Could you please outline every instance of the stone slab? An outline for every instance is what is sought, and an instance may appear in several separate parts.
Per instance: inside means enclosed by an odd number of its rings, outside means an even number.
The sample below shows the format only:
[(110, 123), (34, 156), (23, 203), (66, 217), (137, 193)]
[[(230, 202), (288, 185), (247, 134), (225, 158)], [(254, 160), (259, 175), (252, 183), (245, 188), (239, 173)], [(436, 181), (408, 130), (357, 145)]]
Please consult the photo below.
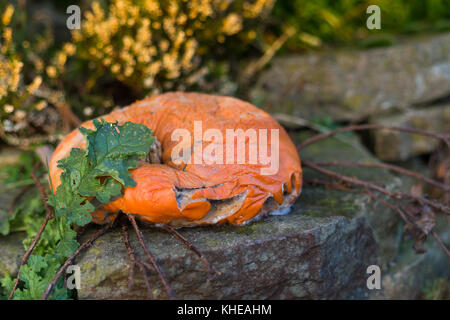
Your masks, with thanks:
[(391, 47), (366, 50), (332, 50), (301, 55), (291, 55), (274, 59), (269, 69), (263, 73), (250, 94), (252, 103), (271, 112), (284, 113), (301, 117), (309, 120), (329, 117), (335, 121), (360, 121), (374, 115), (408, 108), (413, 105), (425, 104), (450, 95), (450, 33), (429, 35), (411, 39)]

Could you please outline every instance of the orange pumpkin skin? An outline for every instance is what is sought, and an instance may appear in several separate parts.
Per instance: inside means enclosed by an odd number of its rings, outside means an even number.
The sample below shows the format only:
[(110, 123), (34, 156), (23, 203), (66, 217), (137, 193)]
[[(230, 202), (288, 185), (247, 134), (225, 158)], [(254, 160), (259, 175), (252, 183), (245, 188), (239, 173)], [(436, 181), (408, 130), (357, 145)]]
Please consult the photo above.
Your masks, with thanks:
[[(133, 214), (145, 221), (153, 223), (164, 223), (176, 226), (212, 224), (228, 222), (232, 224), (240, 225), (271, 210), (277, 210), (285, 208), (292, 204), (300, 193), (302, 185), (302, 173), (299, 157), (296, 148), (283, 128), (267, 113), (248, 103), (235, 98), (195, 93), (173, 92), (147, 98), (102, 117), (108, 122), (117, 121), (122, 124), (128, 121), (143, 124), (151, 129), (162, 146), (162, 164), (152, 164), (141, 162), (139, 167), (131, 171), (132, 177), (137, 184), (134, 188), (126, 187), (121, 198), (105, 205), (104, 209), (96, 211), (93, 215), (94, 222), (101, 223), (105, 221), (106, 212), (116, 213), (120, 211)], [(180, 141), (171, 139), (174, 129), (187, 129), (191, 134), (191, 142), (194, 146), (194, 121), (201, 121), (203, 133), (208, 129), (219, 129), (225, 139), (227, 129), (269, 129), (279, 129), (279, 171), (271, 175), (263, 175), (260, 171), (264, 166), (258, 163), (252, 164), (214, 164), (174, 163), (171, 158), (172, 150)], [(59, 160), (69, 155), (71, 149), (75, 147), (84, 148), (86, 144), (83, 134), (77, 129), (65, 137), (56, 149), (50, 163), (50, 174), (55, 189), (60, 183), (59, 175), (62, 171), (56, 166)], [(93, 129), (92, 120), (82, 124), (83, 127)], [(201, 140), (202, 146), (204, 150), (211, 142)], [(245, 139), (245, 150), (249, 150), (249, 139)], [(267, 138), (267, 149), (270, 150), (271, 139)], [(224, 142), (223, 155), (226, 153)]]

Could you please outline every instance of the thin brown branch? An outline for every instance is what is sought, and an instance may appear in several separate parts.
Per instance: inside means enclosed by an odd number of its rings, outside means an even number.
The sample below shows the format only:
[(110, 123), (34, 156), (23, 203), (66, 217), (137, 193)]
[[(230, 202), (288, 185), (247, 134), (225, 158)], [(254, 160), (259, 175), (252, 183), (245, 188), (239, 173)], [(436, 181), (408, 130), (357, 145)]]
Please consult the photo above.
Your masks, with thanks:
[(143, 264), (136, 258), (134, 251), (129, 240), (128, 227), (125, 221), (124, 223), (123, 221), (122, 226), (123, 240), (130, 260), (132, 264), (131, 267), (129, 277), (128, 289), (131, 290), (134, 282), (134, 270), (137, 265), (143, 276), (144, 280), (149, 296), (149, 298), (153, 300), (154, 298), (146, 271)]
[(353, 193), (357, 192), (359, 193), (360, 191), (352, 189), (352, 188), (348, 186), (348, 184), (341, 181), (328, 180), (324, 180), (318, 179), (314, 178), (316, 179), (304, 179), (303, 181), (303, 185), (306, 186), (314, 186), (321, 185), (328, 189), (332, 189), (344, 191), (349, 192), (353, 192)]
[(34, 166), (32, 170), (31, 175), (41, 195), (46, 211), (46, 215), (43, 222), (40, 227), (33, 241), (22, 258), (21, 262), (19, 266), (15, 282), (13, 287), (9, 295), (8, 299), (12, 299), (17, 288), (20, 278), (21, 268), (27, 263), (28, 259), (32, 253), (32, 252), (38, 243), (48, 223), (48, 221), (54, 217), (53, 209), (47, 204), (47, 194), (44, 187), (41, 183), (36, 175), (36, 171), (40, 164), (38, 161)]
[[(132, 261), (132, 262), (129, 274), (128, 283), (128, 291), (131, 291), (132, 288), (134, 283), (134, 278), (135, 270), (137, 263), (136, 261)], [(145, 272), (144, 272), (145, 275), (143, 275), (145, 280), (146, 274)], [(147, 287), (148, 292), (150, 292), (149, 289), (151, 288)], [(131, 258), (130, 259), (131, 261)]]
[[(374, 200), (379, 202), (385, 205), (393, 210), (399, 214), (406, 224), (412, 225), (420, 230), (425, 233), (427, 233), (419, 227), (415, 222), (411, 222), (407, 217), (405, 213), (398, 207), (387, 201), (377, 196), (373, 193), (367, 188), (365, 188), (364, 191), (366, 193)], [(446, 255), (450, 258), (450, 252), (437, 234), (433, 231), (431, 231), (432, 236), (434, 237)], [(321, 184), (332, 187), (337, 185), (326, 181), (315, 179), (313, 183)], [(342, 190), (338, 185), (337, 189)]]
[[(400, 208), (385, 200), (381, 198), (376, 196), (375, 194), (370, 191), (370, 186), (363, 186), (365, 191), (372, 199), (381, 203), (387, 206), (399, 214), (406, 224), (412, 225), (426, 234), (426, 232), (421, 228), (413, 221), (410, 221), (407, 216)], [(432, 236), (434, 237), (446, 255), (450, 258), (450, 255), (449, 251), (437, 234), (433, 231), (431, 231)], [(333, 186), (333, 184), (327, 181), (324, 181), (316, 179), (312, 182), (322, 184), (329, 186)], [(345, 182), (350, 183), (349, 181), (345, 180)], [(392, 198), (396, 199), (395, 197), (391, 196)], [(338, 189), (342, 190), (339, 186)], [(349, 177), (341, 176), (347, 178)], [(386, 195), (390, 196), (389, 194)], [(349, 178), (352, 179), (354, 178)]]
[[(399, 208), (387, 201), (383, 199), (378, 197), (371, 192), (367, 189), (366, 190), (367, 194), (372, 198), (377, 201), (378, 201), (387, 206), (398, 213), (407, 224), (411, 224), (416, 228), (420, 230), (424, 233), (426, 234), (426, 232), (419, 226), (414, 222), (409, 220), (406, 216), (404, 212)], [(450, 258), (450, 253), (448, 249), (437, 234), (433, 231), (430, 232), (446, 255)]]
[(36, 163), (33, 169), (31, 174), (34, 181), (41, 195), (42, 201), (43, 199), (45, 209), (46, 211), (46, 215), (50, 216), (50, 218), (54, 218), (54, 211), (52, 207), (47, 203), (48, 197), (47, 193), (44, 186), (42, 184), (37, 177), (35, 172), (39, 166), (40, 165), (39, 161), (38, 163)]
[[(367, 194), (372, 198), (380, 202), (389, 207), (398, 213), (406, 223), (412, 225), (426, 234), (428, 233), (413, 221), (410, 221), (401, 209), (389, 202), (374, 195), (370, 190), (379, 192), (393, 199), (400, 200), (413, 200), (419, 203), (427, 205), (445, 214), (450, 215), (450, 208), (443, 204), (426, 198), (422, 196), (398, 192), (392, 192), (382, 187), (372, 183), (363, 181), (356, 178), (342, 175), (336, 172), (325, 169), (320, 167), (327, 166), (366, 167), (380, 168), (410, 176), (427, 184), (432, 185), (450, 193), (450, 186), (446, 185), (415, 172), (393, 165), (381, 163), (368, 163), (346, 162), (318, 162), (314, 163), (303, 160), (302, 162), (304, 166), (320, 173), (349, 184), (364, 188)], [(342, 128), (313, 136), (296, 147), (300, 150), (315, 142), (322, 140), (340, 133), (375, 129), (390, 130), (422, 135), (441, 140), (450, 148), (450, 135), (430, 132), (412, 128), (393, 126), (388, 126), (373, 124), (367, 124), (363, 125), (352, 125)], [(437, 234), (433, 231), (430, 232), (447, 256), (450, 257), (449, 251)]]
[(437, 232), (431, 231), (431, 235), (433, 236), (447, 256), (448, 257), (450, 258), (450, 252), (449, 250), (445, 245), (440, 238), (436, 233)]
[(320, 167), (315, 163), (304, 160), (303, 159), (302, 163), (304, 167), (308, 167), (313, 170), (336, 179), (347, 182), (348, 183), (379, 192), (395, 199), (414, 200), (427, 205), (445, 214), (450, 215), (450, 208), (438, 202), (431, 200), (424, 198), (426, 197), (409, 194), (398, 192), (392, 192), (384, 188), (372, 183), (363, 181), (359, 179), (352, 177), (345, 176), (333, 171), (328, 170)]
[(410, 221), (402, 210), (391, 203), (379, 197), (378, 197), (368, 189), (365, 189), (365, 191), (372, 199), (381, 203), (390, 208), (399, 214), (406, 224), (413, 224), (414, 226), (414, 223)]
[(71, 257), (67, 259), (63, 265), (60, 268), (57, 273), (51, 281), (41, 297), (42, 300), (46, 300), (50, 297), (51, 292), (56, 285), (58, 281), (69, 265), (70, 266), (74, 260), (79, 254), (82, 250), (92, 245), (94, 241), (104, 234), (107, 230), (111, 228), (112, 224), (109, 224), (99, 230), (90, 238), (82, 244), (80, 246), (74, 253)]
[(450, 186), (439, 182), (424, 176), (418, 173), (405, 169), (401, 167), (389, 164), (372, 162), (368, 163), (364, 162), (346, 162), (333, 161), (329, 162), (315, 162), (315, 164), (322, 167), (325, 166), (330, 166), (353, 167), (379, 168), (395, 172), (412, 177), (423, 182), (449, 192), (450, 192)]
[(168, 232), (172, 234), (188, 247), (188, 249), (194, 252), (198, 257), (204, 265), (207, 271), (208, 277), (208, 281), (210, 276), (212, 273), (216, 273), (218, 272), (212, 269), (210, 264), (201, 252), (194, 246), (192, 242), (191, 242), (180, 234), (177, 230), (168, 225), (163, 225), (162, 228)]
[(156, 262), (155, 258), (149, 250), (144, 241), (142, 233), (137, 225), (136, 221), (133, 215), (129, 214), (127, 214), (128, 217), (133, 226), (141, 246), (143, 249), (147, 257), (151, 263), (153, 267), (159, 276), (168, 294), (170, 299), (175, 299), (175, 296), (173, 291), (168, 282), (164, 273)]
[(395, 126), (389, 126), (374, 124), (365, 124), (361, 125), (352, 125), (342, 128), (334, 130), (321, 134), (316, 135), (306, 140), (296, 147), (299, 150), (303, 149), (307, 146), (320, 140), (322, 140), (340, 133), (343, 133), (353, 131), (359, 131), (377, 129), (398, 131), (405, 132), (422, 135), (435, 138), (441, 140), (450, 148), (450, 135), (445, 135), (436, 133), (428, 132), (423, 130), (411, 128)]

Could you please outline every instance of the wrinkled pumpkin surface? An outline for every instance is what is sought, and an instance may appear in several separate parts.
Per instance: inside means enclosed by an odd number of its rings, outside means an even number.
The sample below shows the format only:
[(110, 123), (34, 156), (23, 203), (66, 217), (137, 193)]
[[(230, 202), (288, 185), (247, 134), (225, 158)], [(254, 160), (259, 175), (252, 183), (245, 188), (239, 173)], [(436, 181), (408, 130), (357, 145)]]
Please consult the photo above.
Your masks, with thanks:
[[(172, 92), (147, 98), (101, 117), (109, 122), (117, 121), (122, 124), (128, 121), (143, 124), (151, 129), (161, 145), (161, 164), (150, 163), (143, 161), (130, 173), (137, 184), (124, 190), (123, 196), (93, 213), (94, 222), (103, 223), (115, 217), (119, 211), (134, 214), (142, 220), (153, 223), (166, 223), (175, 226), (212, 224), (228, 222), (239, 225), (270, 212), (286, 209), (293, 203), (301, 191), (302, 183), (302, 173), (299, 156), (294, 145), (285, 131), (269, 114), (246, 102), (235, 98), (195, 93)], [(279, 169), (276, 173), (268, 175), (261, 174), (261, 169), (270, 165), (248, 164), (249, 139), (245, 139), (246, 161), (240, 164), (225, 164), (225, 145), (226, 129), (268, 129), (279, 129)], [(224, 164), (212, 163), (208, 164), (204, 161), (200, 164), (172, 161), (172, 150), (179, 144), (179, 140), (173, 140), (172, 133), (177, 129), (187, 129), (191, 134), (191, 145), (201, 143), (204, 150), (212, 141), (194, 141), (194, 121), (201, 121), (203, 133), (209, 129), (219, 129), (224, 139), (223, 147)], [(59, 175), (61, 171), (57, 166), (57, 161), (69, 155), (71, 148), (86, 148), (86, 141), (80, 131), (76, 129), (65, 137), (55, 151), (50, 163), (50, 175), (55, 189), (60, 183)], [(84, 128), (94, 129), (92, 120), (82, 124)], [(271, 149), (271, 140), (269, 135), (267, 141), (267, 150)]]

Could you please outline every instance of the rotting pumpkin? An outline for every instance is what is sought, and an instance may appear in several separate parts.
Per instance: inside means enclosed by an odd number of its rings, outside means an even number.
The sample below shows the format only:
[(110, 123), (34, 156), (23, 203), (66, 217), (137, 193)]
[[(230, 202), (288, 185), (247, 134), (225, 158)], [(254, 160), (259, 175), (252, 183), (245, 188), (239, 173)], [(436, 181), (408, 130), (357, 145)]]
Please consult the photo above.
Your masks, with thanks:
[[(155, 146), (160, 146), (160, 155), (155, 154), (156, 148), (149, 152), (150, 163), (144, 161), (130, 173), (137, 184), (133, 187), (126, 187), (122, 196), (93, 212), (93, 221), (97, 223), (106, 223), (116, 218), (119, 212), (131, 214), (146, 222), (176, 226), (205, 225), (229, 222), (238, 226), (269, 213), (286, 211), (299, 195), (302, 187), (302, 172), (297, 151), (285, 130), (267, 113), (248, 103), (235, 98), (195, 93), (172, 92), (147, 98), (102, 117), (108, 122), (117, 121), (122, 124), (128, 121), (143, 124), (152, 130), (158, 142)], [(174, 162), (172, 158), (172, 150), (178, 143), (172, 139), (172, 132), (177, 129), (187, 129), (193, 136), (194, 121), (201, 121), (204, 131), (210, 128), (217, 129), (225, 136), (227, 129), (279, 129), (279, 167), (277, 172), (271, 175), (263, 175), (260, 171), (262, 165), (249, 163), (233, 164)], [(57, 166), (58, 160), (68, 156), (72, 148), (84, 148), (86, 144), (84, 137), (78, 129), (66, 136), (56, 149), (50, 162), (50, 174), (55, 190), (60, 183), (59, 176), (61, 171)], [(93, 129), (93, 122), (89, 121), (80, 125), (86, 128)], [(249, 150), (250, 139), (245, 139), (245, 150)], [(202, 139), (201, 143), (204, 148), (211, 143)], [(269, 150), (271, 141), (267, 140)]]

